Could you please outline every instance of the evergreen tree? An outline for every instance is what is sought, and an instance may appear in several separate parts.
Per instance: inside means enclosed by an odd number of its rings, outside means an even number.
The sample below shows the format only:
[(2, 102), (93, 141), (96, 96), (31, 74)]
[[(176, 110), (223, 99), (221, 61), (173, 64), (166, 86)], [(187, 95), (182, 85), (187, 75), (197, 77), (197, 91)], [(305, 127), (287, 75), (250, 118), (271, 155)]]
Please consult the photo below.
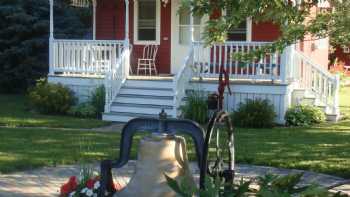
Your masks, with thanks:
[[(37, 78), (46, 76), (48, 71), (48, 53), (49, 9), (49, 0), (1, 0), (0, 5), (0, 92), (18, 92), (25, 91), (27, 87), (33, 84)], [(88, 25), (82, 23), (80, 17), (85, 10), (77, 10), (69, 6), (65, 0), (55, 0), (55, 38), (80, 38), (88, 32)]]

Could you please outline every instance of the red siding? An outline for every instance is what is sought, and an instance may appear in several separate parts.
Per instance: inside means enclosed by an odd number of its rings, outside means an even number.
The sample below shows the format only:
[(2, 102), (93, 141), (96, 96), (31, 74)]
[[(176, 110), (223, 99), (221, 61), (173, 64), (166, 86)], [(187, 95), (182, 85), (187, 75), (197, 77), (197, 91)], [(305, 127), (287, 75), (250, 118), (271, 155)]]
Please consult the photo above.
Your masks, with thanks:
[(349, 53), (345, 53), (343, 52), (343, 48), (339, 47), (336, 50), (335, 54), (338, 59), (338, 61), (341, 61), (345, 63), (345, 65), (350, 65), (350, 55)]
[(279, 27), (271, 22), (267, 22), (259, 23), (257, 24), (253, 22), (252, 27), (252, 41), (273, 41), (277, 39), (281, 34)]
[[(125, 7), (124, 0), (111, 1), (109, 0), (99, 0), (98, 2), (96, 18), (96, 39), (112, 39), (123, 40), (125, 37)], [(161, 7), (161, 19), (160, 40), (160, 44), (157, 57), (157, 68), (160, 73), (170, 73), (171, 35), (171, 3), (169, 2), (165, 8), (162, 4)], [(129, 6), (129, 10), (130, 14), (129, 19), (129, 27), (130, 41), (133, 45), (133, 49), (131, 63), (134, 69), (137, 65), (137, 59), (141, 57), (143, 51), (144, 45), (134, 45), (133, 39), (134, 30), (133, 16), (134, 16), (133, 12), (134, 2), (130, 0)], [(169, 38), (166, 40), (162, 39), (164, 38)]]

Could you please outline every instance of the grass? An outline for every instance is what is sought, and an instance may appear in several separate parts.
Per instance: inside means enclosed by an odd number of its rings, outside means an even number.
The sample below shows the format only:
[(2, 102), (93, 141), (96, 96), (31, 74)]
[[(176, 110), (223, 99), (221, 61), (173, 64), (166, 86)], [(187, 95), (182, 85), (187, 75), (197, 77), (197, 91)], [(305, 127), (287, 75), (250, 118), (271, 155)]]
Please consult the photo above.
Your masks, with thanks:
[[(308, 128), (292, 128), (288, 129), (284, 128), (266, 129), (238, 129), (236, 133), (236, 158), (239, 163), (246, 163), (260, 165), (264, 165), (287, 168), (305, 169), (339, 176), (346, 178), (350, 178), (350, 158), (349, 154), (350, 150), (350, 129), (346, 129), (338, 128), (340, 125), (334, 125), (330, 127)], [(45, 166), (52, 166), (66, 164), (73, 164), (81, 162), (93, 162), (108, 158), (113, 159), (118, 158), (120, 134), (118, 133), (60, 130), (50, 129), (0, 128), (0, 139), (6, 139), (0, 141), (0, 173), (6, 173), (21, 170), (25, 170)], [(189, 146), (189, 156), (191, 160), (195, 160), (193, 145), (188, 138)], [(133, 147), (131, 156), (135, 160), (137, 149), (137, 139)]]
[[(235, 136), (236, 148), (236, 158), (239, 163), (246, 163), (260, 165), (264, 165), (287, 168), (302, 169), (334, 175), (350, 179), (350, 120), (348, 119), (335, 124), (328, 123), (309, 128), (285, 128), (263, 129), (237, 129)], [(107, 158), (111, 159), (117, 158), (120, 136), (118, 133), (107, 133), (84, 131), (57, 130), (53, 129), (15, 128), (0, 128), (0, 163), (0, 172), (5, 173), (45, 166), (51, 166), (63, 164), (72, 164), (84, 161), (88, 162), (97, 161)], [(350, 86), (341, 90), (341, 111), (350, 114)], [(193, 144), (188, 140), (189, 144), (189, 158), (194, 161), (195, 158)], [(133, 146), (132, 153), (132, 158), (136, 158), (137, 146)]]
[(0, 128), (0, 139), (5, 139), (0, 141), (0, 173), (5, 173), (14, 171), (31, 169), (43, 166), (54, 166), (60, 164), (71, 164), (81, 162), (95, 161), (108, 157), (117, 157), (116, 153), (118, 152), (116, 144), (119, 140), (119, 135), (111, 133), (100, 133), (84, 131), (75, 131), (47, 129), (21, 128)]
[(25, 97), (21, 95), (8, 95), (0, 94), (0, 126), (17, 127), (40, 127), (63, 128), (95, 128), (107, 125), (108, 123), (100, 120), (90, 119), (84, 119), (66, 116), (46, 115), (39, 114), (31, 111), (28, 108), (25, 101)]

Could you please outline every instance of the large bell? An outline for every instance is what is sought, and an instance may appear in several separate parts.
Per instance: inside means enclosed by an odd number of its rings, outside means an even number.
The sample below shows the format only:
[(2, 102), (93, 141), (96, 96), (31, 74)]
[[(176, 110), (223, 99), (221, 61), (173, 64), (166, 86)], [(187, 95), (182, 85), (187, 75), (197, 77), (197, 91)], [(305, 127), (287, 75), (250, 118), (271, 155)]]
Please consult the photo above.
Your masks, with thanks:
[(173, 197), (177, 195), (167, 184), (164, 174), (176, 180), (179, 180), (184, 178), (188, 179), (189, 183), (194, 184), (193, 178), (190, 171), (188, 163), (185, 139), (181, 137), (163, 134), (153, 134), (150, 136), (146, 137), (141, 140), (138, 150), (138, 157), (134, 174), (126, 187), (115, 195), (117, 197)]

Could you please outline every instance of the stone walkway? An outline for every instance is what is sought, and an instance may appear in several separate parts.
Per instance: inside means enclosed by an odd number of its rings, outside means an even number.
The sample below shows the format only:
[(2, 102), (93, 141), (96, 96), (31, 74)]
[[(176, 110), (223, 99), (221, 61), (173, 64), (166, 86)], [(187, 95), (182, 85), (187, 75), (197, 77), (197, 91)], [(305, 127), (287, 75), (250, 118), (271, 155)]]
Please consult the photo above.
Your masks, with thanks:
[[(17, 173), (14, 174), (0, 175), (0, 197), (35, 197), (58, 196), (60, 186), (67, 181), (70, 176), (79, 174), (79, 166), (60, 166), (58, 167), (48, 167), (35, 170)], [(341, 191), (350, 195), (350, 183), (342, 178), (310, 172), (298, 170), (278, 169), (278, 168), (258, 166), (248, 165), (237, 165), (237, 172), (238, 180), (242, 177), (245, 179), (249, 179), (269, 173), (284, 175), (294, 173), (304, 172), (302, 184), (317, 183), (325, 187), (330, 187), (336, 185), (342, 185), (342, 186), (335, 188), (335, 191)], [(129, 164), (115, 171), (113, 175), (117, 175), (116, 180), (121, 186), (125, 186), (128, 182), (134, 171), (135, 161), (130, 161)], [(190, 165), (197, 182), (199, 177), (198, 170), (194, 162)], [(343, 185), (346, 181), (349, 185)], [(97, 165), (95, 165), (96, 169)]]

